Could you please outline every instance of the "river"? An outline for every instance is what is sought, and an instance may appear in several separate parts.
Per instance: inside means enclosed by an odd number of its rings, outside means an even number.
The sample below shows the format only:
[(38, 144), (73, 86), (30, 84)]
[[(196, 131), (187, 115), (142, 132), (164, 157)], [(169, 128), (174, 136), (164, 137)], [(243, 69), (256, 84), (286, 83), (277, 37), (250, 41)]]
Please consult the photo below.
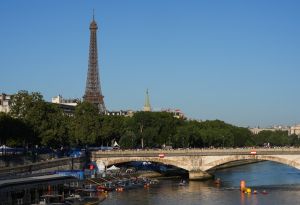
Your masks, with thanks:
[[(109, 193), (106, 199), (100, 204), (107, 205), (181, 205), (194, 205), (198, 204), (211, 205), (251, 205), (300, 204), (300, 170), (284, 165), (268, 161), (257, 163), (215, 171), (215, 176), (221, 179), (221, 184), (217, 185), (211, 180), (203, 182), (195, 181), (191, 181), (185, 186), (178, 186), (179, 179), (160, 180), (160, 184), (154, 185), (147, 189), (138, 189), (121, 192), (113, 192)], [(239, 191), (240, 180), (245, 180), (248, 188), (256, 189), (259, 193), (257, 194), (244, 194)], [(268, 194), (261, 194), (262, 190), (266, 190)]]

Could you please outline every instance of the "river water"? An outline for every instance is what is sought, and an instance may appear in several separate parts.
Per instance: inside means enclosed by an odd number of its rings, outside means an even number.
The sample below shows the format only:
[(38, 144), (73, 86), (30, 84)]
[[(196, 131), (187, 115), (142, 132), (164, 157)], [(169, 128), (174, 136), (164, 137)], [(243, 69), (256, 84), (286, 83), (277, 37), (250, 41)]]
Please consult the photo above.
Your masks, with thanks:
[[(191, 181), (185, 186), (178, 186), (180, 179), (176, 179), (160, 180), (160, 184), (153, 185), (149, 188), (144, 188), (119, 192), (113, 192), (109, 193), (106, 199), (100, 204), (107, 205), (192, 205), (200, 204), (207, 205), (253, 205), (300, 204), (300, 170), (284, 165), (267, 161), (221, 170), (215, 172), (216, 177), (221, 178), (221, 185), (216, 185), (213, 180), (203, 182)], [(240, 180), (245, 180), (247, 186), (258, 191), (258, 194), (246, 194), (239, 191)], [(262, 190), (266, 190), (267, 194), (262, 194)]]

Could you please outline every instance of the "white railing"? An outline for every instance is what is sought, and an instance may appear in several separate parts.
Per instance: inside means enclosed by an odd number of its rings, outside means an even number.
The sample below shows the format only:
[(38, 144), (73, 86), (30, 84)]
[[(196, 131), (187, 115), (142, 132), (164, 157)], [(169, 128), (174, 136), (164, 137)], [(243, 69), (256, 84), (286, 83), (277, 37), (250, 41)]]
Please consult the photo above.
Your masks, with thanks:
[(260, 153), (264, 153), (264, 154), (268, 153), (272, 154), (277, 153), (277, 154), (283, 152), (288, 154), (289, 153), (299, 153), (300, 155), (300, 148), (278, 147), (274, 148), (236, 148), (204, 149), (195, 148), (197, 149), (167, 149), (169, 150), (163, 149), (145, 149), (125, 150), (121, 150), (99, 151), (94, 151), (93, 154), (98, 155), (125, 155), (156, 154), (162, 153), (169, 154), (183, 154), (181, 155), (188, 154), (204, 154), (209, 155), (209, 153), (213, 154), (214, 153), (222, 154), (222, 153), (226, 154), (230, 153), (243, 154), (249, 154), (254, 151), (258, 154)]

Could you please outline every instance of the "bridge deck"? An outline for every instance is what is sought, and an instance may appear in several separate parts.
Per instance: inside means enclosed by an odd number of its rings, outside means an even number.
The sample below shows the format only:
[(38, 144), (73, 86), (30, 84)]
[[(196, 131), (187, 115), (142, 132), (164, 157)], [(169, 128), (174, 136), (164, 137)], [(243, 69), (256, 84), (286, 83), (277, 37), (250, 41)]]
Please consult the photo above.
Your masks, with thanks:
[(92, 158), (98, 158), (121, 157), (157, 157), (158, 155), (164, 153), (165, 157), (170, 156), (211, 156), (234, 155), (300, 155), (300, 148), (276, 148), (264, 149), (260, 148), (246, 149), (238, 148), (240, 149), (185, 149), (163, 150), (120, 150), (102, 151), (98, 151), (92, 152)]

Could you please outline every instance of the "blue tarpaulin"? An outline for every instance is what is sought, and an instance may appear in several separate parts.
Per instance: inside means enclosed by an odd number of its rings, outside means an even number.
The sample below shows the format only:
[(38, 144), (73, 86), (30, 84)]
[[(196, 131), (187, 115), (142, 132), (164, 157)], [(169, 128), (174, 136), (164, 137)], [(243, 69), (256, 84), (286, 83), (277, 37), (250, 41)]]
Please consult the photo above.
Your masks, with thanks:
[(81, 180), (84, 179), (84, 172), (81, 170), (72, 170), (68, 171), (56, 171), (55, 173), (60, 175), (63, 176), (72, 176), (76, 177), (76, 178)]

